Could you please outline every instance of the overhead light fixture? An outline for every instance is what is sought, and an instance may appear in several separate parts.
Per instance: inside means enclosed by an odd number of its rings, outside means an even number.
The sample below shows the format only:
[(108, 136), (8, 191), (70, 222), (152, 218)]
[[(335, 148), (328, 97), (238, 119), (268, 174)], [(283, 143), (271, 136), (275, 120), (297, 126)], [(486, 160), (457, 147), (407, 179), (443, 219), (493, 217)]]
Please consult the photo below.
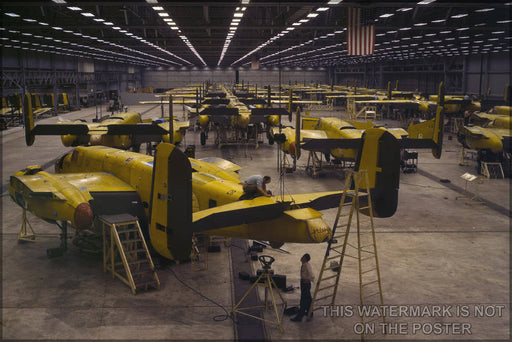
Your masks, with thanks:
[(389, 13), (385, 13), (387, 14), (383, 14), (378, 17), (384, 18), (387, 18), (392, 16), (395, 14)]
[(12, 17), (20, 17), (20, 15), (13, 13), (5, 13), (5, 15)]
[(462, 18), (468, 16), (468, 14), (459, 14), (455, 15), (452, 15), (451, 18), (453, 18), (457, 19)]
[(164, 8), (160, 6), (151, 7), (154, 9), (152, 10), (159, 11), (163, 11), (164, 9)]
[(239, 18), (243, 17), (243, 13), (237, 12), (235, 12), (234, 15), (234, 17)]
[(469, 27), (464, 27), (462, 28), (458, 28), (455, 30), (460, 31), (464, 31), (469, 29)]
[(94, 18), (93, 20), (97, 22), (103, 22), (106, 20), (99, 18)]
[(66, 3), (66, 1), (64, 0), (51, 0), (55, 3), (62, 4)]
[(320, 12), (326, 11), (330, 8), (328, 7), (320, 7), (315, 11)]
[(421, 5), (427, 5), (431, 3), (437, 1), (435, 0), (424, 0), (420, 1), (416, 4)]
[(108, 26), (112, 26), (115, 25), (111, 22), (103, 22), (103, 24)]
[(169, 14), (165, 12), (159, 12), (158, 15), (162, 17), (169, 17)]
[(483, 8), (485, 9), (480, 9), (474, 11), (476, 12), (487, 12), (495, 10), (495, 8)]
[(312, 18), (314, 18), (318, 16), (320, 14), (316, 13), (309, 13), (307, 16), (307, 17)]
[(415, 23), (414, 26), (423, 26), (427, 25), (427, 23)]
[(88, 17), (94, 17), (94, 14), (93, 14), (89, 12), (85, 12), (81, 13), (83, 16)]
[(69, 9), (73, 11), (81, 11), (83, 10), (79, 7), (73, 6), (69, 6), (71, 7), (66, 7)]
[(62, 27), (52, 27), (53, 29), (58, 30), (63, 30)]
[(444, 19), (440, 19), (431, 21), (433, 23), (439, 23), (447, 21)]
[(504, 20), (500, 21), (497, 21), (498, 24), (504, 24), (512, 22), (512, 20)]
[(406, 12), (413, 9), (414, 8), (401, 8), (396, 11)]
[(344, 0), (331, 0), (326, 4), (331, 5), (336, 5), (340, 3), (340, 2)]

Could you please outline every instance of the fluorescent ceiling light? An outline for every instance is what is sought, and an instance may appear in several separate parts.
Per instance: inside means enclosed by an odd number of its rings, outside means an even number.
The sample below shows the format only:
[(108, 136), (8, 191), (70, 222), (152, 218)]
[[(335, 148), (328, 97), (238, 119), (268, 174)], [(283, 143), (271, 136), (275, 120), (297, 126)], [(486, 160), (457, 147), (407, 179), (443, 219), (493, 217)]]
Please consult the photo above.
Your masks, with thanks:
[(327, 10), (330, 8), (328, 7), (320, 7), (315, 11), (320, 12), (322, 12)]
[(115, 25), (111, 22), (104, 22), (103, 24), (106, 25), (111, 26)]
[(51, 0), (55, 3), (63, 4), (67, 2), (64, 0)]
[(92, 20), (95, 20), (93, 21), (100, 22), (104, 22), (105, 20), (100, 18), (96, 18)]
[(454, 15), (450, 17), (453, 18), (457, 18), (455, 19), (462, 18), (468, 16), (468, 14), (457, 14), (459, 15)]
[(151, 7), (154, 9), (152, 10), (159, 11), (163, 11), (164, 9), (164, 8), (160, 6)]
[(158, 1), (156, 0), (146, 0), (146, 2), (151, 4), (158, 3)]
[(88, 17), (94, 17), (94, 14), (93, 14), (89, 12), (85, 12), (81, 13), (83, 16)]
[(492, 32), (492, 34), (502, 34), (506, 32), (504, 31), (494, 31), (496, 32)]
[(378, 17), (384, 18), (387, 18), (392, 16), (395, 14), (387, 13), (385, 14), (383, 14)]
[(316, 17), (320, 14), (316, 13), (309, 13), (307, 16), (307, 17), (312, 18)]
[(81, 11), (83, 10), (79, 7), (73, 6), (69, 6), (71, 7), (66, 7), (69, 9), (73, 11)]
[(58, 30), (64, 30), (60, 27), (52, 27), (53, 29)]
[(465, 27), (456, 29), (458, 31), (464, 31), (469, 29), (469, 27)]
[(415, 23), (414, 26), (423, 26), (427, 25), (427, 23)]
[(326, 4), (331, 5), (335, 5), (339, 4), (342, 0), (331, 0)]
[(237, 12), (235, 14), (234, 12), (234, 17), (240, 18), (243, 17), (243, 13)]
[(244, 4), (249, 4), (250, 0), (242, 0), (241, 3)]
[(497, 21), (498, 24), (503, 24), (512, 22), (512, 20), (503, 20), (501, 21)]
[(432, 23), (440, 23), (446, 21), (445, 19), (441, 19), (437, 20), (433, 20)]
[(162, 17), (169, 17), (169, 14), (165, 12), (158, 12), (158, 15)]
[(431, 3), (435, 1), (436, 0), (423, 0), (419, 2), (418, 1), (418, 5), (426, 5)]
[(483, 8), (485, 9), (480, 9), (474, 11), (476, 12), (487, 12), (495, 10), (495, 8)]
[(5, 15), (12, 17), (20, 17), (20, 15), (13, 13), (5, 13)]
[(309, 22), (309, 19), (302, 19), (298, 22), (304, 23)]
[(405, 12), (413, 9), (411, 8), (401, 8), (396, 11), (398, 11)]

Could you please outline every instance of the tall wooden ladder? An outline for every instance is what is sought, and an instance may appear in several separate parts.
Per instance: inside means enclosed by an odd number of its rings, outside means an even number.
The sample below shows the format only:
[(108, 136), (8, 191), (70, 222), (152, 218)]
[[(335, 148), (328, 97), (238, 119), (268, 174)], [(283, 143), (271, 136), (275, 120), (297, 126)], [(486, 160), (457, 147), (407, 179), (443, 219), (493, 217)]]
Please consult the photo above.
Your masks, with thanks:
[[(332, 230), (332, 237), (328, 244), (322, 266), (316, 285), (311, 306), (308, 315), (309, 319), (314, 311), (322, 309), (327, 305), (334, 307), (344, 258), (348, 257), (358, 260), (360, 295), (360, 306), (383, 306), (383, 299), (373, 219), (373, 211), (370, 192), (368, 186), (369, 182), (367, 170), (361, 170), (357, 172), (348, 170), (343, 193)], [(362, 327), (372, 324), (376, 326), (376, 331), (381, 330), (375, 321), (381, 320), (385, 325), (385, 317), (382, 315), (374, 317), (367, 317), (361, 316)], [(357, 246), (349, 240), (350, 228), (355, 223)], [(369, 216), (360, 217), (360, 211), (365, 213)], [(334, 271), (333, 275), (325, 272), (329, 270)]]
[(133, 295), (138, 291), (146, 291), (152, 288), (159, 289), (160, 285), (159, 279), (156, 273), (155, 268), (137, 218), (133, 216), (125, 214), (119, 215), (110, 215), (100, 216), (99, 220), (103, 227), (103, 249), (104, 271), (110, 271), (113, 278), (117, 277), (131, 288)]

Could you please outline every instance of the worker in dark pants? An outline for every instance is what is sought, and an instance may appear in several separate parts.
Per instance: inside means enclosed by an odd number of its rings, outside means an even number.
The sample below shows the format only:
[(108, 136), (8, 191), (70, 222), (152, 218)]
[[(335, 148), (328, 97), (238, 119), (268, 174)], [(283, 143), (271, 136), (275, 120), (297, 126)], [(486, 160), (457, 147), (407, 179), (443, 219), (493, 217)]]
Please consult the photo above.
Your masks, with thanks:
[(303, 317), (308, 314), (312, 302), (311, 289), (311, 284), (314, 280), (314, 276), (311, 265), (309, 263), (310, 259), (310, 255), (306, 253), (302, 256), (301, 261), (302, 262), (301, 269), (301, 291), (300, 308), (299, 312), (291, 321), (297, 322), (301, 322)]
[(271, 183), (271, 177), (258, 175), (253, 175), (247, 179), (243, 184), (242, 182), (244, 193), (240, 198), (240, 200), (251, 199), (259, 196), (263, 196), (270, 197), (272, 192), (266, 190), (266, 184)]

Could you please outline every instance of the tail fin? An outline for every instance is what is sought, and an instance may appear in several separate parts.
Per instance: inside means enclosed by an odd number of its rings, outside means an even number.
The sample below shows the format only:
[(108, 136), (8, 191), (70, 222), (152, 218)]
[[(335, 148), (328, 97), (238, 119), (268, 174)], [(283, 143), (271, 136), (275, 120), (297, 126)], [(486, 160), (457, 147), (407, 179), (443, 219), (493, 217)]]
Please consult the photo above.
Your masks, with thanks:
[[(370, 128), (365, 131), (362, 137), (362, 145), (356, 161), (355, 170), (367, 170), (373, 210), (373, 215), (377, 217), (391, 217), (395, 212), (397, 207), (398, 201), (399, 178), (400, 172), (400, 142), (389, 132), (383, 128)], [(366, 185), (364, 179), (360, 186), (365, 189)]]
[(444, 123), (444, 86), (441, 81), (439, 88), (439, 92), (437, 98), (437, 109), (435, 118), (431, 119), (427, 121), (415, 124), (411, 123), (407, 130), (410, 139), (416, 139), (431, 140), (432, 152), (435, 158), (439, 159), (441, 156), (443, 139)]
[(25, 127), (25, 132), (26, 144), (29, 146), (33, 145), (34, 141), (35, 141), (35, 137), (32, 131), (34, 128), (34, 121), (31, 94), (26, 93), (28, 94), (25, 94), (25, 98), (23, 108), (23, 112)]
[(192, 245), (192, 200), (191, 165), (187, 156), (173, 145), (165, 143), (158, 144), (153, 167), (153, 172), (150, 209), (150, 232), (151, 242), (156, 251), (167, 258), (181, 260), (189, 259)]
[(299, 159), (301, 154), (300, 146), (301, 140), (301, 120), (300, 109), (301, 108), (297, 107), (296, 116), (296, 120), (295, 139), (295, 153), (296, 159)]
[(432, 154), (433, 154), (435, 158), (440, 159), (442, 152), (443, 137), (444, 129), (444, 111), (445, 89), (444, 84), (442, 81), (439, 86), (437, 107), (436, 114), (433, 136), (432, 138), (435, 145), (432, 150)]
[(388, 95), (388, 100), (391, 100), (392, 96), (391, 86), (391, 82), (389, 81), (388, 80), (387, 95), (388, 93), (387, 97)]

